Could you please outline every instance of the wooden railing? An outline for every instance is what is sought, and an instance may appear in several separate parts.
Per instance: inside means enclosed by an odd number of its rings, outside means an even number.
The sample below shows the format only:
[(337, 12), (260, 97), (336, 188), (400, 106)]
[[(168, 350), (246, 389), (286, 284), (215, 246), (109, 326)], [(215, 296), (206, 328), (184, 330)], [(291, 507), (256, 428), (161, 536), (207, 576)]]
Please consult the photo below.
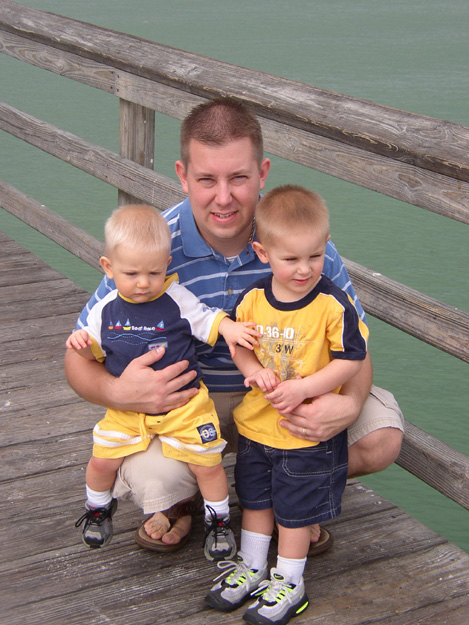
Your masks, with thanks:
[[(153, 170), (155, 110), (181, 120), (197, 103), (221, 95), (235, 96), (255, 111), (262, 125), (267, 152), (464, 223), (469, 224), (469, 127), (400, 111), (256, 71), (238, 67), (153, 42), (2, 0), (0, 7), (0, 49), (4, 54), (120, 97), (120, 134), (119, 155), (35, 118), (4, 103), (0, 103), (1, 129), (118, 188), (120, 204), (132, 201), (151, 203), (163, 211), (185, 196), (175, 182)], [(469, 363), (469, 315), (351, 261), (343, 259), (366, 312), (462, 360)], [(407, 422), (403, 449), (396, 463), (469, 510), (469, 458)], [(0, 180), (0, 206), (97, 269), (101, 242), (18, 190)]]

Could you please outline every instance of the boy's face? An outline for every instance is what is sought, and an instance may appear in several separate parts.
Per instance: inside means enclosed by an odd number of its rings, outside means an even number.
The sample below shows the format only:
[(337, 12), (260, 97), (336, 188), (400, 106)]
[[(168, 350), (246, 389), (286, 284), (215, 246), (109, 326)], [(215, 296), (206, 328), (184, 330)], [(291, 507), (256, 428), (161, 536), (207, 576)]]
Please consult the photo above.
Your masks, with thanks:
[(259, 164), (250, 138), (246, 137), (221, 145), (207, 145), (192, 139), (189, 144), (189, 161), (186, 168), (180, 160), (176, 164), (176, 172), (180, 179), (183, 189), (189, 196), (193, 213), (199, 232), (211, 247), (226, 256), (232, 256), (242, 251), (246, 245), (251, 231), (255, 206), (259, 198), (259, 192), (263, 187), (270, 168), (270, 159), (265, 159)]
[(283, 237), (265, 247), (260, 243), (254, 241), (253, 246), (261, 261), (265, 263), (269, 263), (273, 274), (272, 286), (275, 297), (279, 300), (285, 302), (292, 302), (300, 300), (314, 288), (320, 279), (324, 264), (325, 249), (328, 237), (312, 229), (307, 229)]
[(100, 261), (108, 277), (113, 279), (120, 294), (136, 303), (144, 303), (153, 299), (161, 293), (166, 276), (167, 267), (171, 259), (166, 252), (159, 251), (148, 253), (143, 253), (138, 249), (124, 245), (118, 245), (113, 251), (111, 258), (102, 257)]

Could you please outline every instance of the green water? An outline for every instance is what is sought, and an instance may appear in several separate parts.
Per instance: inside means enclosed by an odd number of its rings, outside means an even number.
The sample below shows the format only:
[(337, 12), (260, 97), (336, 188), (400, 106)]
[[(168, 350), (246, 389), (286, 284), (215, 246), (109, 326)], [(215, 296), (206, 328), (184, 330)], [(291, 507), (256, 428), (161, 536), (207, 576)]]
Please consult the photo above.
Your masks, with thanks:
[[(139, 36), (249, 68), (257, 69), (408, 111), (469, 125), (469, 6), (467, 0), (291, 0), (287, 2), (259, 0), (141, 0), (129, 3), (123, 0), (37, 0), (23, 4)], [(288, 182), (303, 184), (324, 195), (331, 212), (333, 238), (342, 255), (456, 307), (469, 311), (469, 238), (466, 226), (274, 157), (268, 188)], [(375, 367), (375, 381), (395, 394), (407, 419), (463, 452), (469, 455), (469, 411), (468, 370), (465, 364), (370, 317), (370, 348)], [(118, 99), (0, 55), (1, 99), (26, 112), (116, 152), (118, 148)], [(5, 133), (0, 133), (0, 177), (101, 239), (104, 220), (116, 205), (117, 191)], [(394, 465), (382, 473), (365, 478), (364, 482), (469, 552), (468, 513)], [(0, 209), (0, 228), (87, 289), (93, 289), (100, 275)], [(178, 156), (179, 122), (158, 115), (155, 169), (175, 179), (173, 165)]]

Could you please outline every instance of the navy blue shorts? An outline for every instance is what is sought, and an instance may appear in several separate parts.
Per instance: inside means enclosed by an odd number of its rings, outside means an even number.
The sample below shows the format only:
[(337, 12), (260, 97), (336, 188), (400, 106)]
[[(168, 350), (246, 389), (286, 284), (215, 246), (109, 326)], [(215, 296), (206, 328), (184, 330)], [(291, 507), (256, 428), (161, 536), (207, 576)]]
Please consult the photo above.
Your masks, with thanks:
[(347, 433), (343, 432), (337, 436), (316, 446), (290, 450), (277, 449), (254, 442), (240, 435), (235, 470), (236, 489), (241, 506), (249, 510), (261, 510), (273, 508), (276, 521), (282, 526), (289, 528), (300, 528), (339, 516), (341, 508), (341, 499), (347, 479)]

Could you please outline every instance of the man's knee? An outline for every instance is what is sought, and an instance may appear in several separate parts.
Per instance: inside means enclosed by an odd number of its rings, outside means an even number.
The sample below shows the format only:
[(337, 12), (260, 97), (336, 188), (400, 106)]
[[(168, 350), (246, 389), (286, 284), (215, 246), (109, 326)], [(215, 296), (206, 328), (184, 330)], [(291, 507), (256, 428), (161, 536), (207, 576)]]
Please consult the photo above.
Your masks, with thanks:
[(403, 432), (397, 428), (385, 427), (374, 431), (361, 438), (349, 447), (349, 460), (348, 477), (356, 477), (381, 471), (391, 465), (397, 458), (400, 452), (403, 438)]

